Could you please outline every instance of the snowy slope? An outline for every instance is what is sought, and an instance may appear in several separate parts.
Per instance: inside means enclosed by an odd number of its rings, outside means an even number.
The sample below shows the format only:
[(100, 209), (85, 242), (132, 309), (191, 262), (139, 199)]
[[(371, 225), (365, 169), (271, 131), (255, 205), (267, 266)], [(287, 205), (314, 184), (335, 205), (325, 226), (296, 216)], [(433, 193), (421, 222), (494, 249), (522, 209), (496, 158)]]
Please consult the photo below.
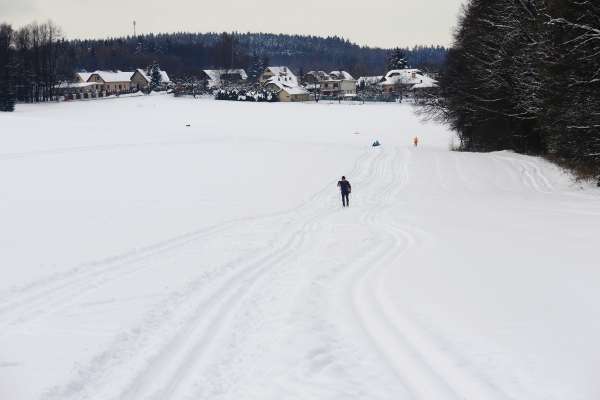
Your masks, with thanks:
[[(407, 105), (274, 104), (233, 103), (151, 96), (21, 107), (12, 115), (0, 114), (0, 381), (0, 399), (464, 399), (593, 400), (600, 395), (595, 373), (600, 361), (600, 305), (597, 245), (600, 229), (600, 192), (577, 184), (545, 161), (510, 153), (468, 154), (447, 151), (453, 136), (440, 126), (420, 123)], [(341, 209), (334, 182), (344, 173), (354, 186), (351, 209)], [(409, 145), (415, 134), (423, 144), (417, 150)], [(376, 150), (369, 146), (377, 138), (384, 144)]]

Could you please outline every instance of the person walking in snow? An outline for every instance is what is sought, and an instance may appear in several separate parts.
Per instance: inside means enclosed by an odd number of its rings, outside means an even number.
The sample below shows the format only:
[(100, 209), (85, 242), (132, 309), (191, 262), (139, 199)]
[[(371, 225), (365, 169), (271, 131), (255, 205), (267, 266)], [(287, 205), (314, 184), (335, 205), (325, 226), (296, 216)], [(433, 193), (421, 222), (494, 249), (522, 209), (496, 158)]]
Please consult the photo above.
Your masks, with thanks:
[(349, 181), (348, 180), (347, 181), (345, 176), (343, 176), (337, 185), (340, 189), (342, 197), (343, 208), (344, 207), (349, 207), (349, 195), (351, 192), (351, 185)]
[(417, 147), (419, 143), (419, 139), (418, 136), (415, 136), (413, 140), (414, 147)]

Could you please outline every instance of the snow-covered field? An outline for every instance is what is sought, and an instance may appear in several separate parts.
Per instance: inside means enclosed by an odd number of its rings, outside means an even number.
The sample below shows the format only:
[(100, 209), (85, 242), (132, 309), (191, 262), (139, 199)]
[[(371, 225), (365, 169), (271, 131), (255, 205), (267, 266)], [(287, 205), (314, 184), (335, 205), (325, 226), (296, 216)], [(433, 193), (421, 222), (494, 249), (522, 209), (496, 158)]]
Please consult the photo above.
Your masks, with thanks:
[[(233, 103), (154, 96), (19, 107), (17, 113), (0, 115), (0, 400), (217, 399), (288, 400), (354, 399), (593, 400), (600, 398), (597, 372), (600, 365), (600, 190), (575, 184), (558, 169), (541, 160), (509, 153), (469, 154), (448, 151), (453, 136), (439, 125), (421, 123), (405, 105), (271, 104)], [(353, 185), (352, 208), (342, 209), (335, 183), (345, 173)], [(411, 147), (413, 135), (421, 137), (422, 147)], [(369, 147), (376, 138), (384, 144), (379, 149)]]

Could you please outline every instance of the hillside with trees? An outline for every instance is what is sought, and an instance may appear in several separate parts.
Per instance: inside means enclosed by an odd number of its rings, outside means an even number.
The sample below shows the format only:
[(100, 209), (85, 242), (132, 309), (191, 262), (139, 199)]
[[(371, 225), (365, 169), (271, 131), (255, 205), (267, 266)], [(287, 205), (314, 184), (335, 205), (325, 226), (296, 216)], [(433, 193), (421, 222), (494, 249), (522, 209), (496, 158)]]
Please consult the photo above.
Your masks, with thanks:
[[(132, 68), (141, 65), (147, 65), (155, 59), (174, 76), (193, 75), (206, 68), (251, 68), (256, 57), (266, 60), (273, 65), (287, 65), (298, 73), (316, 69), (328, 70), (343, 69), (356, 75), (383, 74), (390, 49), (362, 47), (338, 37), (323, 38), (312, 36), (254, 33), (176, 33), (172, 34), (151, 34), (142, 36), (101, 40), (75, 40), (69, 42), (69, 55), (75, 68), (88, 70), (99, 69)], [(419, 46), (411, 49), (403, 49), (408, 63), (413, 66), (429, 69), (439, 69), (445, 60), (446, 49), (439, 46)]]
[(470, 0), (465, 7), (456, 32), (454, 45), (449, 51), (447, 67), (440, 80), (441, 96), (430, 99), (428, 111), (451, 125), (460, 135), (462, 149), (472, 151), (489, 151), (509, 149), (523, 153), (543, 155), (577, 171), (583, 177), (600, 176), (600, 3), (591, 0), (574, 2), (555, 0), (502, 0), (496, 1)]

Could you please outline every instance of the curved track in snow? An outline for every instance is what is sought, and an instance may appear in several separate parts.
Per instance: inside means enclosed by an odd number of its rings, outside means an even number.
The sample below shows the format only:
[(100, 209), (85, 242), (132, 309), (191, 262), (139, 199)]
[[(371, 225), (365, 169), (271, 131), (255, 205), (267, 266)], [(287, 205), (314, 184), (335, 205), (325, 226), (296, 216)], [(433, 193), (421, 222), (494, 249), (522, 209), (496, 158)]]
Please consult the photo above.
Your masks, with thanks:
[[(595, 247), (588, 242), (599, 233), (600, 204), (594, 190), (578, 190), (557, 169), (540, 160), (504, 152), (484, 155), (448, 152), (441, 143), (416, 149), (408, 145), (413, 134), (398, 135), (397, 124), (382, 125), (384, 147), (371, 149), (361, 135), (337, 136), (336, 122), (351, 115), (348, 131), (365, 122), (350, 111), (379, 113), (380, 121), (398, 108), (315, 108), (294, 108), (294, 113), (317, 112), (335, 133), (330, 137), (304, 136), (311, 126), (310, 117), (289, 126), (289, 137), (270, 126), (263, 136), (223, 128), (226, 134), (203, 137), (206, 132), (219, 132), (220, 125), (203, 126), (189, 137), (115, 138), (115, 142), (50, 144), (47, 149), (24, 151), (25, 146), (0, 154), (1, 164), (53, 166), (87, 157), (102, 163), (107, 154), (133, 152), (147, 167), (169, 154), (172, 162), (183, 160), (159, 181), (170, 189), (189, 184), (189, 178), (176, 179), (202, 156), (225, 167), (248, 155), (234, 167), (248, 170), (238, 175), (229, 171), (203, 170), (203, 185), (218, 194), (225, 187), (244, 187), (244, 180), (270, 177), (264, 198), (276, 196), (280, 183), (290, 171), (300, 177), (315, 164), (340, 155), (354, 189), (350, 208), (342, 210), (334, 180), (321, 176), (308, 183), (309, 194), (290, 196), (292, 207), (248, 216), (215, 217), (216, 223), (204, 224), (202, 218), (155, 236), (144, 246), (123, 245), (118, 252), (70, 267), (49, 268), (0, 290), (0, 399), (10, 377), (42, 382), (33, 390), (15, 390), (17, 400), (171, 400), (188, 399), (335, 400), (339, 399), (400, 400), (591, 400), (581, 370), (568, 377), (575, 353), (580, 360), (587, 351), (584, 341), (570, 341), (579, 323), (590, 339), (600, 328), (593, 315), (600, 315), (592, 293), (600, 278), (589, 261)], [(239, 204), (221, 197), (202, 210), (202, 206), (192, 209), (204, 218)], [(255, 171), (251, 167), (268, 154), (280, 163), (281, 173), (269, 161)], [(414, 130), (426, 128), (409, 113), (402, 115)], [(170, 216), (181, 203), (151, 208)], [(37, 353), (21, 362), (11, 361), (32, 347)], [(134, 100), (144, 105), (165, 99)], [(208, 102), (206, 107), (239, 107)], [(567, 350), (551, 352), (559, 342)], [(432, 132), (421, 141), (437, 140)], [(33, 361), (43, 361), (42, 372)]]

